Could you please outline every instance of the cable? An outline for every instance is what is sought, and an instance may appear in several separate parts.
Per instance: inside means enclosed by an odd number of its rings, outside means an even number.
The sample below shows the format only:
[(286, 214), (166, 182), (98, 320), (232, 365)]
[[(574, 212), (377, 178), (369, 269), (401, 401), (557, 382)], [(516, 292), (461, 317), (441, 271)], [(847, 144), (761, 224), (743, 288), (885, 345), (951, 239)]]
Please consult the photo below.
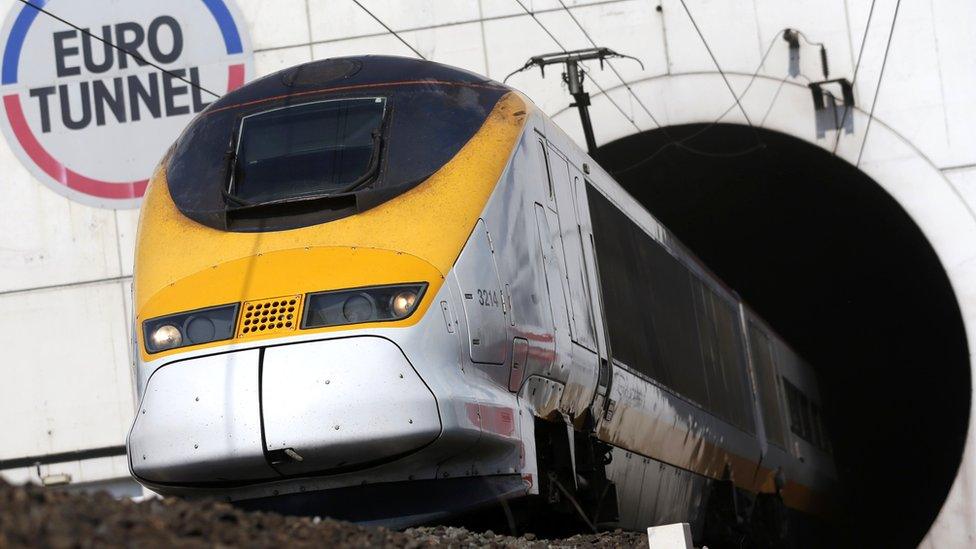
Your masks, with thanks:
[[(597, 81), (591, 77), (589, 77), (589, 81), (599, 90), (602, 95), (606, 97), (608, 101), (612, 104), (631, 125), (640, 132), (644, 131), (631, 116), (627, 115), (625, 110), (619, 105)], [(582, 71), (584, 76), (588, 76), (588, 70)], [(660, 125), (658, 128), (663, 129)]]
[(538, 25), (552, 40), (563, 52), (568, 50), (541, 21), (537, 17), (534, 12), (530, 11), (524, 3), (520, 0), (514, 0)]
[(407, 47), (420, 58), (426, 61), (428, 59), (405, 40), (395, 31), (387, 25), (373, 13), (361, 4), (359, 0), (351, 0), (390, 33), (394, 35), (397, 39)]
[(787, 30), (791, 30), (794, 32), (804, 40), (808, 45), (812, 46), (821, 47), (825, 47), (825, 44), (823, 42), (819, 42), (813, 41), (809, 38), (801, 30), (791, 28)]
[[(733, 92), (736, 102), (714, 121), (705, 127), (691, 135), (681, 139), (675, 139), (668, 129), (661, 124), (616, 68), (608, 59), (606, 63), (627, 91), (654, 123), (664, 134), (669, 141), (656, 152), (636, 164), (614, 172), (616, 174), (627, 172), (645, 163), (669, 146), (675, 146), (691, 153), (703, 156), (726, 158), (748, 154), (764, 147), (757, 135), (758, 145), (739, 151), (728, 153), (713, 153), (697, 149), (684, 144), (718, 124), (737, 103), (741, 107), (740, 99), (748, 92), (765, 63), (776, 41), (787, 29), (783, 29), (775, 34), (768, 45), (756, 70), (752, 75), (744, 91), (738, 96)], [(598, 47), (595, 41), (579, 20), (568, 7), (563, 0), (558, 0), (559, 4), (593, 47)], [(802, 37), (808, 44), (817, 45), (801, 32), (797, 31), (798, 35)], [(724, 77), (721, 67), (717, 67)], [(591, 82), (599, 86), (591, 77)], [(752, 125), (746, 114), (747, 121)], [(718, 64), (713, 55), (713, 60)]]
[[(655, 124), (664, 134), (669, 141), (649, 156), (623, 169), (614, 171), (615, 175), (630, 171), (645, 164), (669, 147), (674, 146), (690, 153), (706, 157), (729, 158), (746, 155), (764, 149), (765, 145), (760, 138), (756, 129), (741, 103), (741, 99), (748, 93), (765, 64), (777, 39), (785, 32), (792, 29), (785, 28), (777, 32), (770, 41), (756, 69), (751, 76), (747, 85), (741, 94), (736, 94), (693, 17), (685, 4), (685, 10), (691, 20), (717, 68), (736, 101), (717, 118), (705, 127), (686, 137), (676, 140), (666, 127), (662, 125), (610, 61), (605, 61), (626, 90)], [(756, 138), (757, 144), (743, 150), (726, 153), (716, 153), (705, 151), (686, 145), (687, 142), (703, 134), (718, 124), (736, 105), (741, 110)], [(567, 51), (565, 47), (521, 0), (515, 0), (519, 5), (563, 51)], [(586, 29), (563, 1), (558, 0), (561, 7), (569, 16), (592, 46), (598, 46)], [(613, 105), (638, 131), (642, 131), (639, 127), (596, 81), (591, 76), (590, 80)], [(809, 45), (823, 47), (822, 43), (813, 41), (801, 31), (795, 32)], [(810, 81), (809, 77), (799, 75)]]
[(712, 152), (705, 151), (684, 145), (683, 142), (698, 136), (706, 130), (703, 129), (690, 136), (677, 140), (673, 140), (666, 143), (660, 147), (652, 154), (624, 168), (612, 171), (613, 176), (620, 175), (631, 171), (644, 165), (672, 146), (698, 156), (717, 158), (733, 158), (753, 153), (765, 149), (765, 144), (755, 144), (743, 150), (726, 153)]
[[(856, 83), (861, 62), (865, 48), (867, 38), (875, 6), (876, 0), (872, 0), (867, 20), (862, 38), (862, 42), (857, 59), (851, 82), (852, 91)], [(832, 153), (835, 157), (837, 152), (843, 131), (843, 128), (846, 123), (847, 117), (851, 108), (845, 105), (844, 113), (837, 131), (837, 135)]]
[[(767, 59), (773, 48), (778, 38), (783, 35), (786, 31), (791, 29), (784, 28), (777, 32), (771, 39), (757, 67), (750, 77), (749, 81), (742, 93), (738, 95), (738, 100), (744, 98), (754, 83), (759, 73), (763, 68)], [(720, 122), (737, 104), (733, 103), (717, 118), (707, 126), (698, 132), (688, 137), (682, 139), (681, 141), (689, 140), (703, 133)], [(805, 78), (809, 79), (801, 74)]]
[(735, 97), (736, 103), (754, 134), (758, 143), (763, 143), (759, 134), (741, 103), (726, 75), (719, 63), (687, 5), (685, 0), (679, 0), (693, 25), (707, 51), (733, 97)]
[(158, 64), (146, 59), (137, 53), (126, 50), (118, 46), (111, 42), (93, 34), (86, 29), (80, 27), (53, 13), (27, 0), (18, 0), (19, 2), (64, 24), (120, 52), (130, 56), (140, 62), (150, 65), (168, 75), (217, 98), (221, 96), (200, 85), (158, 65)]
[[(672, 137), (665, 126), (660, 123), (609, 60), (605, 61), (628, 92), (648, 115), (654, 123), (657, 129), (662, 131), (671, 143), (685, 148), (692, 152), (699, 153), (707, 156), (711, 154), (703, 151), (698, 151), (690, 147), (684, 146)], [(600, 92), (639, 133), (644, 131), (609, 94), (596, 80), (590, 77), (589, 81), (595, 85)], [(554, 35), (521, 0), (514, 0), (557, 45), (565, 52), (566, 48)], [(560, 4), (594, 48), (599, 47), (567, 6), (560, 0)], [(525, 69), (524, 67), (513, 72), (513, 74)], [(588, 71), (588, 69), (583, 71), (584, 76)]]
[[(662, 125), (643, 102), (631, 88), (610, 60), (608, 59), (606, 64), (622, 83), (622, 84), (653, 122), (657, 128), (663, 129)], [(563, 0), (557, 0), (563, 9), (570, 17), (593, 47), (599, 47), (569, 8), (566, 5)]]
[(897, 0), (894, 12), (891, 26), (880, 72), (867, 123), (855, 167), (859, 167), (867, 140), (879, 94), (891, 45), (900, 6), (901, 0)]
[[(563, 52), (569, 51), (554, 35), (521, 0), (514, 0), (535, 22), (552, 40)], [(621, 114), (629, 122), (640, 132), (643, 131), (636, 123), (633, 118), (627, 115), (625, 110), (611, 98), (601, 86), (591, 76), (589, 79)], [(582, 72), (584, 76), (589, 72), (585, 64), (579, 63), (585, 68)]]
[[(523, 10), (526, 14), (530, 16), (535, 22), (552, 40), (563, 52), (567, 52), (567, 49), (554, 35), (521, 0), (514, 0)], [(612, 98), (600, 84), (590, 77), (590, 82), (594, 84), (607, 99), (625, 119), (633, 125), (638, 132), (644, 131), (637, 124), (633, 118), (627, 115), (625, 110)], [(588, 68), (582, 63), (580, 63), (584, 68), (583, 74), (586, 75)]]
[[(735, 107), (737, 103), (733, 103), (718, 117), (703, 128), (688, 136), (677, 140), (671, 139), (650, 155), (633, 164), (621, 169), (613, 171), (614, 175), (622, 174), (642, 166), (654, 158), (670, 146), (675, 146), (690, 153), (706, 157), (729, 158), (750, 154), (765, 147), (765, 145), (754, 145), (743, 150), (727, 153), (713, 153), (685, 145), (685, 143), (705, 133), (720, 123), (723, 118)], [(768, 44), (764, 53), (744, 90), (739, 96), (740, 100), (748, 93), (763, 67), (778, 39), (790, 28), (784, 28), (773, 35)], [(807, 77), (801, 74), (805, 78), (809, 81)]]

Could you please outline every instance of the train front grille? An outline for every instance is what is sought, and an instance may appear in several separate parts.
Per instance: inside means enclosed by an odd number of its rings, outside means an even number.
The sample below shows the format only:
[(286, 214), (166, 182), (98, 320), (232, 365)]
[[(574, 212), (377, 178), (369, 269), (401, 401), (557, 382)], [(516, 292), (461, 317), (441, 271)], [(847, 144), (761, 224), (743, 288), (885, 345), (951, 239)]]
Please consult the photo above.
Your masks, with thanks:
[(244, 302), (241, 309), (236, 338), (246, 338), (252, 336), (261, 336), (271, 333), (284, 333), (296, 330), (299, 323), (302, 300), (302, 295), (292, 295)]

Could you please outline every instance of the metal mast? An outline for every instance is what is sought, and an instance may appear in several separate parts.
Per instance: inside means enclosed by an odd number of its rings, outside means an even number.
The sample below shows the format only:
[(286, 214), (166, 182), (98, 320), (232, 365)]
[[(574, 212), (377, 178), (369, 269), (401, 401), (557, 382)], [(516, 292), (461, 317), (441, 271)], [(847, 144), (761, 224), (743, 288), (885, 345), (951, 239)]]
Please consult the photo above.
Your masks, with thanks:
[(513, 75), (535, 66), (539, 67), (544, 79), (546, 65), (559, 64), (565, 65), (565, 70), (562, 74), (562, 79), (567, 85), (574, 102), (569, 105), (578, 109), (586, 143), (588, 153), (593, 154), (596, 149), (596, 144), (589, 109), (591, 103), (589, 94), (584, 90), (584, 82), (586, 71), (580, 67), (581, 62), (589, 60), (599, 60), (601, 69), (603, 68), (604, 60), (610, 58), (624, 58), (633, 59), (643, 66), (639, 59), (618, 53), (608, 48), (600, 47), (545, 54), (531, 57), (522, 67), (511, 73), (505, 78), (505, 82)]

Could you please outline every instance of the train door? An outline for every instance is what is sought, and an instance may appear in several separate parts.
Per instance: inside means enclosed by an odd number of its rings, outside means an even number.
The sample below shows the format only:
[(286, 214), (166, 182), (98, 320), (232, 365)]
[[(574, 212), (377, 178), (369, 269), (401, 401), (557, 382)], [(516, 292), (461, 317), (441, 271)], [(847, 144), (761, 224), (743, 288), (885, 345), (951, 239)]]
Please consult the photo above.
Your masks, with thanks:
[(551, 374), (551, 367), (556, 366), (561, 367), (566, 366), (561, 358), (571, 344), (569, 336), (569, 322), (563, 284), (565, 280), (561, 273), (557, 251), (552, 235), (551, 226), (548, 219), (548, 208), (536, 203), (536, 223), (540, 249), (542, 253), (543, 266), (548, 292), (552, 321), (554, 345), (553, 350), (553, 360), (549, 362), (547, 374)]
[(572, 177), (579, 181), (578, 171), (560, 153), (550, 146), (549, 155), (550, 177), (556, 204), (559, 233), (559, 242), (562, 247), (563, 264), (569, 291), (567, 297), (569, 307), (572, 341), (594, 353), (597, 348), (597, 339), (587, 278), (584, 262), (584, 250), (577, 206), (577, 200)]
[(599, 275), (595, 242), (587, 195), (588, 180), (575, 166), (571, 166), (572, 188), (577, 206), (577, 211), (583, 255), (583, 265), (594, 326), (599, 357), (599, 371), (596, 396), (593, 403), (594, 412), (602, 409), (605, 405), (611, 379), (611, 367), (609, 337), (602, 298), (602, 288)]
[(539, 141), (544, 164), (546, 181), (548, 185), (548, 194), (547, 207), (537, 209), (537, 214), (543, 214), (542, 222), (545, 226), (548, 234), (542, 236), (544, 244), (548, 243), (549, 251), (554, 262), (547, 264), (547, 277), (549, 285), (554, 324), (557, 330), (561, 327), (564, 319), (568, 334), (574, 334), (569, 292), (565, 270), (564, 250), (561, 244), (555, 184), (556, 181), (552, 174), (553, 168), (552, 161), (553, 155), (549, 153), (549, 148), (544, 141)]
[(569, 314), (572, 356), (572, 367), (566, 377), (567, 390), (561, 404), (562, 410), (572, 416), (578, 416), (591, 406), (597, 389), (599, 374), (598, 337), (594, 319), (590, 288), (585, 265), (583, 240), (573, 179), (581, 180), (581, 175), (561, 153), (550, 145), (547, 149), (549, 161), (549, 175), (556, 206), (556, 218), (552, 224), (558, 231), (558, 237), (553, 237), (553, 245), (561, 251), (563, 270), (567, 287), (566, 300)]

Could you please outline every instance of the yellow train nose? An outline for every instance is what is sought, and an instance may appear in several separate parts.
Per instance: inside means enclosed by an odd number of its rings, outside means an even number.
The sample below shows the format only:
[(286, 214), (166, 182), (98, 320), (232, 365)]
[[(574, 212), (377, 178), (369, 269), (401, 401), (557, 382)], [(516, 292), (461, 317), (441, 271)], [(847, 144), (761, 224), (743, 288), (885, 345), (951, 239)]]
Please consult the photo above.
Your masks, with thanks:
[[(423, 295), (413, 314), (403, 319), (383, 321), (386, 327), (413, 325), (423, 314), (442, 283), (442, 275), (433, 265), (412, 255), (392, 250), (332, 246), (290, 249), (266, 253), (217, 264), (167, 285), (148, 300), (136, 319), (139, 325), (148, 319), (230, 303), (241, 303), (233, 340), (238, 341), (278, 337), (302, 330), (301, 320), (307, 294), (325, 291), (408, 283), (428, 283), (428, 289)], [(349, 325), (309, 329), (308, 331), (329, 331), (347, 329)], [(139, 330), (140, 345), (144, 359), (150, 359), (143, 342), (144, 334)], [(227, 344), (225, 340), (200, 346)], [(171, 350), (151, 355), (156, 359)]]

